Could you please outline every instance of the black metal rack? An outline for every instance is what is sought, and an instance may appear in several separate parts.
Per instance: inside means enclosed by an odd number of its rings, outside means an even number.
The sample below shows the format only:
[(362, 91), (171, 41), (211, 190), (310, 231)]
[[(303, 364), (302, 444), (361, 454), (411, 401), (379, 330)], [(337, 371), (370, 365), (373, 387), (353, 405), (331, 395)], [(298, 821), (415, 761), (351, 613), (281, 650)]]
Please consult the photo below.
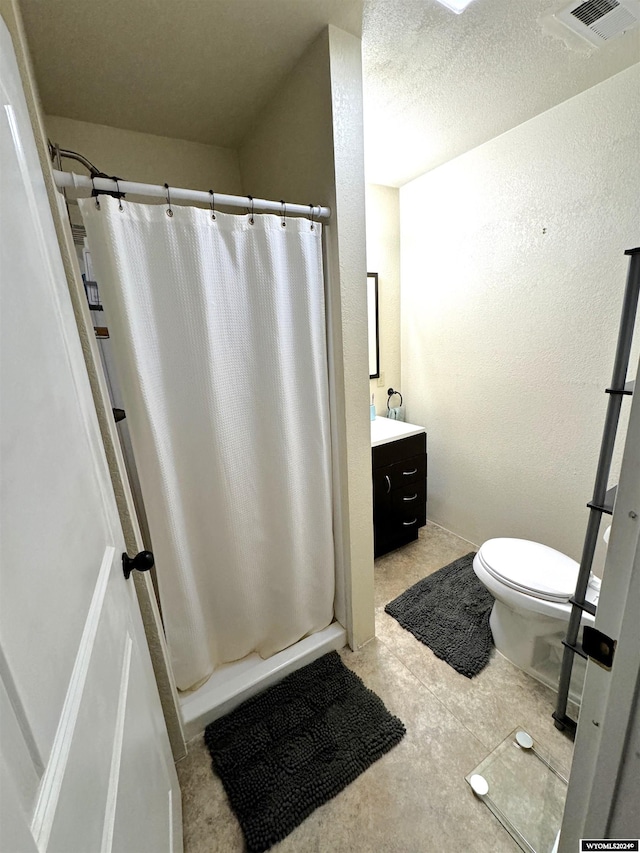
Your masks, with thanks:
[[(572, 607), (566, 637), (563, 642), (564, 650), (556, 709), (553, 715), (556, 728), (574, 734), (578, 723), (567, 715), (567, 705), (574, 658), (576, 654), (585, 659), (597, 655), (593, 643), (589, 643), (589, 654), (578, 640), (582, 613), (596, 614), (596, 606), (585, 599), (598, 536), (602, 514), (613, 514), (617, 487), (607, 488), (621, 407), (623, 399), (634, 392), (635, 381), (627, 381), (627, 374), (640, 290), (640, 247), (624, 251), (630, 257), (611, 385), (606, 391), (609, 397), (592, 499), (587, 505), (590, 510), (575, 594), (570, 600)], [(613, 652), (603, 635), (600, 646), (610, 652), (606, 659), (610, 666)]]

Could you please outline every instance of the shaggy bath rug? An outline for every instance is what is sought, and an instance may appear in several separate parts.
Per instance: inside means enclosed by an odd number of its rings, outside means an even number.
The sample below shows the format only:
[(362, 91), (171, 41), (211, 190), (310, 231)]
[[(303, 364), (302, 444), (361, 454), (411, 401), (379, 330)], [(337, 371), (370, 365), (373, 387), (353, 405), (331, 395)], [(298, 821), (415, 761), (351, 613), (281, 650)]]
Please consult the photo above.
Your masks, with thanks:
[(489, 623), (489, 618), (494, 598), (475, 575), (472, 566), (475, 553), (471, 552), (419, 581), (387, 605), (384, 610), (396, 619), (402, 627), (406, 629), (458, 672), (470, 678), (478, 674), (488, 664), (493, 647), (493, 640)]
[(336, 795), (400, 741), (406, 732), (403, 723), (388, 712), (381, 699), (366, 687), (357, 675), (345, 666), (337, 652), (332, 652), (288, 676), (279, 683), (247, 701), (226, 716), (210, 724), (205, 730), (205, 741), (211, 755), (214, 770), (221, 779), (232, 808), (240, 823), (249, 853), (261, 853), (285, 837), (318, 807)]

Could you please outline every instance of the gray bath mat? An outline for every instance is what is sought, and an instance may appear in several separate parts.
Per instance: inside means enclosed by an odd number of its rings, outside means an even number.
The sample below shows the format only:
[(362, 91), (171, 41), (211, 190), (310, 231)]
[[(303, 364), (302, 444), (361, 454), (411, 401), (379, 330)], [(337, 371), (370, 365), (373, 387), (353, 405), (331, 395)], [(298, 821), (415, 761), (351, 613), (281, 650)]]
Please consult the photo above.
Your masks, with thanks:
[(285, 837), (318, 807), (336, 795), (400, 741), (406, 732), (403, 723), (388, 712), (381, 699), (366, 687), (357, 675), (345, 666), (336, 652), (332, 652), (290, 675), (263, 693), (250, 699), (226, 716), (210, 724), (205, 730), (205, 741), (212, 758), (214, 770), (221, 779), (231, 805), (240, 823), (249, 853), (261, 853)]
[(470, 678), (478, 674), (489, 661), (493, 646), (493, 640), (489, 624), (489, 618), (494, 599), (490, 592), (485, 588), (474, 573), (472, 566), (474, 555), (473, 551), (418, 582), (385, 606), (385, 611), (392, 616), (406, 629), (458, 672)]

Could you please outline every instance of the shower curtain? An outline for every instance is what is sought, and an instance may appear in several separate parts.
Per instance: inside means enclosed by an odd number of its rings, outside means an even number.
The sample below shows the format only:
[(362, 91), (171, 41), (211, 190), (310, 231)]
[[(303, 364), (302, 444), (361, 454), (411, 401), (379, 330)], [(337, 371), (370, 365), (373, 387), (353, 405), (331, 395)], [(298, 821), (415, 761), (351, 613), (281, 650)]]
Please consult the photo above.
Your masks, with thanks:
[(329, 624), (333, 618), (334, 564), (326, 340), (320, 224), (303, 219), (286, 219), (273, 215), (242, 217), (175, 205), (169, 217), (166, 205), (133, 204), (101, 195), (98, 209), (93, 198), (81, 200), (80, 204), (115, 357), (155, 555), (162, 614), (178, 688), (197, 688), (220, 664), (240, 659), (255, 650), (265, 658)]

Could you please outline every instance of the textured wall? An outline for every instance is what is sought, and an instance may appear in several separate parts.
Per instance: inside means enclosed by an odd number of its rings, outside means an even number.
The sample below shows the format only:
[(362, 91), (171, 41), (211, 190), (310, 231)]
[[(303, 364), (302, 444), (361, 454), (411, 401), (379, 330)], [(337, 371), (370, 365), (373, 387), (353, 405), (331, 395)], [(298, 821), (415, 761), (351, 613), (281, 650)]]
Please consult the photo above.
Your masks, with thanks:
[(347, 629), (351, 645), (358, 646), (374, 635), (372, 511), (368, 408), (365, 243), (360, 39), (330, 26), (307, 51), (279, 91), (263, 111), (239, 152), (244, 191), (256, 196), (326, 204), (332, 207), (331, 225), (326, 231), (330, 326), (330, 362), (332, 381), (332, 419), (336, 467), (337, 616)]
[(607, 399), (603, 392), (610, 379), (627, 265), (623, 250), (640, 244), (640, 66), (635, 66), (403, 187), (400, 192), (402, 255), (402, 365), (409, 420), (427, 425), (429, 448), (429, 511), (432, 519), (477, 544), (492, 536), (520, 536), (539, 540), (579, 558), (587, 517), (584, 503), (590, 499)]
[(335, 27), (329, 26), (336, 195), (335, 214), (332, 229), (334, 242), (333, 261), (333, 280), (340, 285), (333, 288), (333, 339), (336, 375), (339, 379), (340, 450), (346, 462), (347, 477), (343, 479), (343, 511), (347, 520), (345, 542), (348, 564), (347, 602), (352, 618), (351, 644), (356, 647), (375, 636), (374, 601), (372, 494), (368, 370), (366, 275), (365, 189), (361, 46), (361, 40)]
[(387, 392), (388, 387), (402, 390), (400, 350), (401, 331), (400, 326), (400, 242), (399, 191), (395, 188), (369, 184), (366, 187), (366, 208), (367, 270), (379, 274), (379, 343), (381, 376), (384, 381), (382, 387), (378, 387), (378, 379), (370, 380), (370, 394), (375, 395), (376, 412), (380, 415), (386, 414)]
[(284, 198), (295, 202), (335, 205), (335, 187), (331, 106), (331, 87), (328, 33), (326, 29), (304, 54), (275, 96), (260, 113), (239, 149), (239, 160), (244, 191), (257, 197)]
[[(60, 146), (83, 154), (101, 170), (111, 175), (137, 182), (159, 184), (202, 190), (212, 189), (222, 193), (239, 194), (242, 190), (237, 152), (231, 149), (142, 133), (50, 115), (45, 118), (46, 130), (50, 140)], [(86, 174), (86, 169), (75, 161), (66, 159), (62, 163), (64, 170)]]

